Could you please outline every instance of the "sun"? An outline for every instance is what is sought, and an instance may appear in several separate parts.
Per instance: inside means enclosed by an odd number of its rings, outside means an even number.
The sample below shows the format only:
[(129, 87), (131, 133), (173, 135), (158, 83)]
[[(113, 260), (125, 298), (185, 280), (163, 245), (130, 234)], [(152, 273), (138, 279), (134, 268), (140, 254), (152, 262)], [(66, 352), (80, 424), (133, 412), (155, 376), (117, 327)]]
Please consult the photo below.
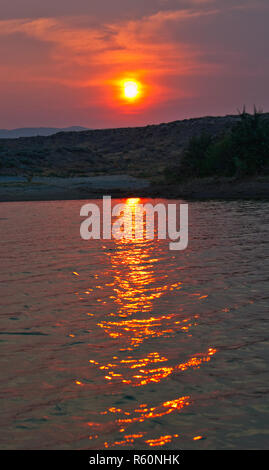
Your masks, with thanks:
[(125, 98), (130, 99), (128, 100), (133, 100), (138, 97), (138, 96), (140, 92), (138, 83), (134, 81), (125, 81), (123, 84)]

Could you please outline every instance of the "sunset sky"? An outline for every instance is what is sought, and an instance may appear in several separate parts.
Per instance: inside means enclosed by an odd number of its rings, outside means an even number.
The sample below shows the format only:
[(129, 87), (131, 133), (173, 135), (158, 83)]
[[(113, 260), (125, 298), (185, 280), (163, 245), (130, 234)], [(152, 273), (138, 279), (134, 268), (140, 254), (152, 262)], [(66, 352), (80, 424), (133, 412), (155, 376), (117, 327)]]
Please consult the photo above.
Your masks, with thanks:
[[(221, 115), (234, 113), (245, 104), (251, 110), (254, 104), (269, 112), (269, 63), (268, 59), (269, 13), (269, 0), (45, 0), (0, 0), (0, 99), (1, 105), (0, 128), (82, 125), (93, 128), (131, 126), (162, 122), (207, 115)], [(125, 80), (135, 82), (140, 87), (137, 99), (126, 100), (122, 91)]]

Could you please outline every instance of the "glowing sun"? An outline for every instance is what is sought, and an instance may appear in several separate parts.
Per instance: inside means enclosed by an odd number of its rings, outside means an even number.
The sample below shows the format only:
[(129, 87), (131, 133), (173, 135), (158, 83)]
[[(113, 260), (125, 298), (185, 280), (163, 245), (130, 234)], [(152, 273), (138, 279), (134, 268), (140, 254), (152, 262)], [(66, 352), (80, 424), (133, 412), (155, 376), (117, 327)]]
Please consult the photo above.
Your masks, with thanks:
[(137, 98), (139, 94), (139, 86), (137, 82), (133, 81), (125, 81), (123, 85), (124, 91), (124, 97), (131, 100)]

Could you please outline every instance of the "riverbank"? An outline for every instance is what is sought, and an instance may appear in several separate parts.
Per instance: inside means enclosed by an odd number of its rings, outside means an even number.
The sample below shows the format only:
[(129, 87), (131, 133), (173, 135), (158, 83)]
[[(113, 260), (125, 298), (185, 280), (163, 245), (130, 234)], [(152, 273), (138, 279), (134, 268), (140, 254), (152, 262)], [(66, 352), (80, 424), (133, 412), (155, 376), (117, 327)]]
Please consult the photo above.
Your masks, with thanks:
[(150, 191), (150, 197), (164, 197), (170, 199), (177, 199), (181, 198), (186, 199), (207, 200), (212, 199), (230, 200), (243, 199), (264, 199), (269, 200), (269, 176), (265, 177), (257, 176), (257, 177), (238, 179), (234, 177), (232, 178), (220, 178), (216, 177), (192, 179), (185, 182), (171, 185), (153, 185), (145, 190), (146, 192)]
[(0, 177), (0, 202), (25, 201), (73, 200), (82, 199), (91, 199), (100, 198), (104, 195), (110, 195), (115, 198), (130, 197), (162, 198), (173, 199), (196, 199), (200, 200), (217, 199), (229, 200), (234, 199), (269, 199), (269, 177), (258, 177), (239, 180), (235, 178), (206, 178), (189, 180), (183, 183), (173, 184), (165, 184), (161, 182), (151, 182), (145, 179), (132, 177), (127, 175), (110, 175), (106, 176), (80, 177), (75, 178), (39, 177), (34, 178), (30, 181), (22, 177)]

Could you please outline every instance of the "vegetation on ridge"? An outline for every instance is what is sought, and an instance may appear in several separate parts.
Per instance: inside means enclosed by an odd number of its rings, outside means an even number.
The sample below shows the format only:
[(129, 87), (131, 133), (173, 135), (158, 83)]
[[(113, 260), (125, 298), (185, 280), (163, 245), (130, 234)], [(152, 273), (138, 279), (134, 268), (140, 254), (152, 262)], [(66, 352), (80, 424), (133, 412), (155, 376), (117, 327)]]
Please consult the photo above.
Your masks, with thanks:
[(238, 122), (234, 124), (230, 130), (218, 136), (213, 136), (206, 133), (191, 138), (182, 158), (178, 173), (178, 179), (189, 177), (203, 177), (215, 175), (222, 176), (237, 176), (237, 177), (260, 174), (265, 174), (269, 172), (269, 120), (265, 119), (263, 113), (254, 109), (254, 114), (247, 114), (245, 108), (241, 114)]

